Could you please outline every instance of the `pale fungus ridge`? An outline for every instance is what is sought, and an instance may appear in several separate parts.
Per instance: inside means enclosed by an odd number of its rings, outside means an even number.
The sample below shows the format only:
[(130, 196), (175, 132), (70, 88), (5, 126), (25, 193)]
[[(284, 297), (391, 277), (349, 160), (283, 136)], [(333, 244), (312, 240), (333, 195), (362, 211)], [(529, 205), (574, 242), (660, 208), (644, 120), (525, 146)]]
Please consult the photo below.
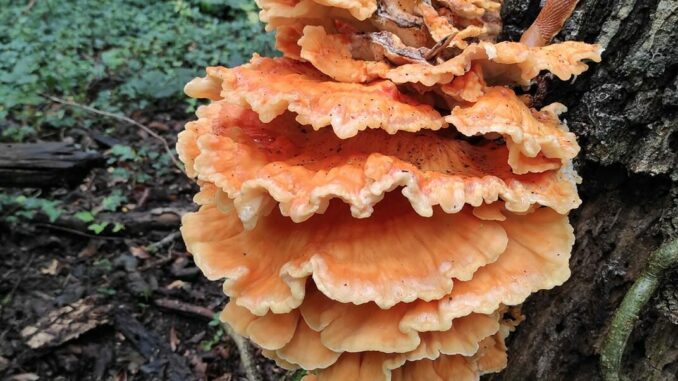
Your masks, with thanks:
[(533, 293), (562, 285), (570, 276), (569, 259), (575, 236), (566, 215), (580, 204), (576, 186), (580, 180), (570, 163), (580, 150), (575, 137), (559, 117), (567, 108), (557, 102), (537, 110), (529, 94), (518, 96), (511, 86), (528, 86), (545, 70), (564, 81), (587, 70), (586, 60), (600, 61), (600, 46), (573, 41), (548, 44), (574, 7), (574, 1), (549, 2), (521, 42), (496, 42), (501, 26), (498, 0), (258, 0), (261, 18), (276, 35), (276, 45), (285, 57), (267, 58), (255, 55), (249, 63), (233, 68), (209, 67), (205, 77), (193, 79), (184, 89), (188, 96), (210, 100), (180, 134), (176, 148), (188, 174), (201, 188), (194, 198), (200, 209), (183, 217), (182, 236), (199, 269), (211, 280), (224, 280), (223, 291), (231, 298), (220, 316), (233, 330), (262, 348), (262, 353), (285, 369), (307, 369), (306, 381), (421, 381), (476, 380), (483, 374), (501, 371), (507, 364), (506, 338), (522, 319), (516, 308)]
[[(569, 167), (552, 168), (554, 161), (540, 154), (521, 166), (538, 173), (516, 174), (510, 165), (512, 153), (505, 145), (494, 142), (476, 145), (427, 131), (416, 134), (396, 134), (391, 136), (379, 130), (366, 131), (351, 139), (341, 140), (330, 131), (315, 132), (295, 122), (289, 112), (269, 123), (261, 123), (252, 111), (219, 100), (199, 109), (200, 120), (189, 123), (179, 137), (178, 151), (187, 168), (187, 172), (200, 180), (214, 184), (231, 199), (236, 210), (247, 229), (253, 228), (259, 219), (277, 205), (283, 214), (296, 222), (302, 222), (325, 210), (332, 199), (339, 199), (348, 204), (352, 215), (357, 218), (368, 218), (386, 193), (400, 190), (420, 216), (432, 216), (435, 205), (447, 213), (456, 213), (466, 205), (477, 206), (502, 200), (510, 212), (525, 212), (534, 205), (548, 206), (564, 214), (580, 204), (576, 191), (577, 177)], [(531, 141), (525, 137), (521, 142)]]

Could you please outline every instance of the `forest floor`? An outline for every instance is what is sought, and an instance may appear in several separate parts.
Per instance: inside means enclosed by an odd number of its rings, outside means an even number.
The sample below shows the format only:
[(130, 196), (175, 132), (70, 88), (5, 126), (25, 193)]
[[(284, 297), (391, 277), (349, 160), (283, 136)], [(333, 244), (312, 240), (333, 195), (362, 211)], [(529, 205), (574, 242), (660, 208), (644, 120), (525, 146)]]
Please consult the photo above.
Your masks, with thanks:
[[(83, 152), (95, 152), (103, 158), (76, 187), (0, 189), (0, 380), (173, 380), (212, 379), (225, 381), (245, 379), (237, 348), (218, 323), (218, 313), (227, 301), (218, 282), (207, 281), (195, 266), (179, 235), (180, 215), (196, 208), (191, 199), (197, 189), (174, 162), (176, 137), (200, 103), (185, 97), (181, 90), (187, 79), (203, 74), (205, 65), (237, 65), (249, 59), (251, 52), (272, 55), (272, 40), (258, 22), (252, 0), (147, 2), (139, 0), (103, 1), (98, 0), (19, 2), (0, 0), (0, 24), (12, 26), (0, 28), (0, 143), (64, 142)], [(267, 380), (285, 380), (289, 375), (257, 355), (257, 368)], [(117, 118), (60, 103), (59, 99), (93, 107)], [(125, 122), (120, 117), (132, 118), (144, 128)]]
[[(243, 377), (237, 350), (225, 334), (216, 316), (227, 300), (221, 291), (220, 283), (207, 281), (195, 266), (178, 233), (181, 213), (195, 209), (191, 199), (197, 189), (178, 168), (168, 167), (161, 176), (152, 176), (157, 183), (122, 180), (116, 177), (116, 168), (138, 171), (138, 166), (151, 165), (154, 161), (147, 156), (139, 158), (138, 149), (131, 148), (124, 153), (133, 157), (128, 164), (117, 162), (92, 170), (81, 185), (74, 188), (5, 190), (6, 202), (2, 211), (4, 219), (0, 229), (0, 245), (3, 249), (0, 264), (0, 373), (10, 380), (120, 380), (170, 379), (170, 372), (188, 372), (196, 379), (238, 380)], [(114, 147), (131, 147), (133, 142), (146, 142), (150, 153), (162, 151), (162, 145), (142, 130), (127, 125), (124, 133), (108, 137), (121, 143), (112, 146), (98, 142), (86, 135), (83, 140), (92, 140), (89, 148), (110, 155)], [(151, 114), (146, 118), (138, 118), (170, 142), (183, 127), (183, 121), (175, 121), (166, 115)], [(259, 370), (271, 380), (283, 379), (285, 373), (260, 357)]]
[[(185, 380), (196, 379), (239, 380), (244, 378), (237, 349), (225, 334), (215, 315), (226, 302), (219, 283), (206, 280), (195, 266), (178, 233), (179, 221), (178, 213), (193, 208), (190, 199), (193, 187), (179, 175), (169, 188), (145, 187), (133, 191), (124, 207), (142, 216), (162, 208), (163, 214), (152, 217), (165, 220), (162, 228), (152, 227), (134, 232), (97, 235), (71, 228), (68, 219), (62, 218), (1, 231), (0, 242), (3, 252), (0, 264), (0, 286), (3, 298), (0, 311), (0, 373), (8, 380), (102, 380)], [(96, 189), (106, 190), (106, 169), (96, 169), (86, 180), (90, 189), (63, 190), (65, 198), (91, 204), (97, 204)], [(270, 380), (283, 380), (285, 372), (258, 356), (260, 372)], [(124, 212), (108, 213), (109, 218), (124, 217)], [(182, 376), (173, 379), (174, 373)]]

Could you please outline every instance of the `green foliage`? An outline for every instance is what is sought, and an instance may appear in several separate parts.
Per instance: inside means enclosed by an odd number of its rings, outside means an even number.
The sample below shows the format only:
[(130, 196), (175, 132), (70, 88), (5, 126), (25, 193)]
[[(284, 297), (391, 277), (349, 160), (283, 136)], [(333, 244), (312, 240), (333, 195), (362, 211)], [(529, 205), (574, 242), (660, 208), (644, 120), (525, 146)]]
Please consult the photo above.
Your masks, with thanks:
[(94, 221), (95, 217), (95, 216), (92, 212), (88, 211), (82, 211), (74, 214), (75, 217), (82, 221), (86, 223)]
[(122, 194), (118, 189), (112, 191), (109, 195), (103, 198), (100, 205), (94, 209), (68, 213), (64, 208), (60, 201), (31, 196), (27, 196), (22, 194), (14, 195), (0, 192), (0, 222), (5, 222), (14, 225), (21, 221), (29, 221), (34, 219), (38, 213), (44, 214), (48, 218), (49, 222), (53, 223), (62, 215), (71, 215), (83, 222), (88, 224), (87, 229), (96, 234), (101, 234), (108, 226), (113, 233), (117, 233), (125, 229), (125, 226), (119, 222), (102, 220), (97, 218), (97, 214), (101, 211), (106, 211), (115, 212), (127, 201), (127, 197)]
[(272, 36), (263, 32), (263, 28), (257, 19), (257, 10), (252, 0), (181, 0), (150, 2), (143, 0), (75, 0), (71, 1), (39, 0), (27, 11), (25, 2), (0, 0), (0, 25), (9, 26), (0, 28), (0, 120), (10, 120), (12, 124), (4, 125), (0, 122), (0, 139), (23, 142), (44, 128), (87, 127), (99, 119), (83, 111), (50, 106), (41, 94), (64, 96), (108, 111), (128, 113), (151, 107), (163, 107), (183, 111), (196, 107), (181, 92), (183, 85), (194, 76), (201, 75), (204, 67), (211, 65), (236, 65), (248, 60), (253, 51), (273, 56)]
[[(96, 183), (86, 202), (64, 198), (63, 202), (56, 200), (65, 194), (57, 191), (40, 197), (0, 192), (0, 222), (12, 225), (28, 222), (38, 217), (54, 222), (62, 215), (70, 215), (82, 221), (93, 234), (117, 233), (125, 229), (124, 225), (102, 212), (123, 212), (128, 201), (124, 195), (135, 187), (164, 184), (172, 181), (177, 171), (168, 153), (153, 139), (136, 139), (136, 129), (111, 118), (102, 117), (81, 109), (56, 104), (41, 95), (54, 95), (110, 112), (139, 119), (138, 115), (163, 115), (163, 121), (187, 118), (201, 102), (184, 96), (181, 89), (190, 78), (204, 74), (204, 67), (216, 65), (234, 66), (246, 62), (254, 51), (269, 56), (275, 55), (272, 35), (265, 33), (257, 17), (258, 11), (253, 0), (178, 0), (156, 1), (134, 0), (41, 0), (32, 3), (8, 0), (0, 0), (0, 133), (0, 141), (21, 142), (39, 139), (47, 141), (82, 135), (90, 127), (115, 137), (121, 143), (104, 152), (108, 166), (108, 175), (94, 177), (103, 184)], [(175, 136), (171, 123), (164, 131)]]
[(33, 219), (39, 213), (45, 214), (50, 222), (56, 221), (64, 212), (60, 201), (54, 200), (49, 200), (37, 197), (21, 195), (16, 196), (4, 193), (0, 193), (0, 217), (10, 223), (15, 223), (22, 219)]
[(92, 231), (96, 234), (101, 234), (109, 224), (110, 223), (105, 221), (103, 222), (90, 224), (88, 227), (88, 229)]
[(105, 288), (101, 287), (103, 288), (98, 288), (97, 291), (99, 293), (106, 296), (115, 296), (117, 292), (115, 289), (109, 288)]
[(215, 331), (213, 335), (209, 338), (205, 340), (203, 340), (200, 344), (200, 348), (204, 351), (209, 351), (222, 340), (222, 338), (224, 335), (224, 329), (220, 325), (218, 326), (217, 326)]
[(113, 268), (113, 266), (111, 262), (107, 258), (103, 258), (98, 260), (94, 262), (94, 266), (95, 266), (106, 272), (110, 272)]
[(107, 160), (109, 164), (118, 161), (133, 161), (137, 159), (137, 155), (133, 148), (129, 146), (119, 145), (115, 145), (111, 148), (110, 153), (111, 157)]
[(113, 212), (117, 210), (122, 204), (122, 203), (127, 201), (127, 196), (122, 195), (121, 191), (116, 189), (108, 196), (103, 199), (101, 206), (102, 209)]
[(306, 371), (302, 369), (298, 369), (289, 377), (289, 381), (300, 381), (307, 375), (307, 371)]

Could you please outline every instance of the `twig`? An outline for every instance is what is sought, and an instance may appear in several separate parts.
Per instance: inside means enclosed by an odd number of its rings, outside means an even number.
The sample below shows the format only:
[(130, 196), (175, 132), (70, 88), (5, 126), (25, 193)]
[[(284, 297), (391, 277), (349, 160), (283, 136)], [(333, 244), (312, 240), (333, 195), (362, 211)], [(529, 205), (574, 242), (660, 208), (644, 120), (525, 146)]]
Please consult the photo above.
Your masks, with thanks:
[(70, 233), (76, 235), (93, 239), (116, 240), (124, 239), (124, 237), (103, 236), (90, 234), (66, 227), (62, 226), (44, 223), (35, 223), (34, 226), (57, 230), (64, 232)]
[(155, 299), (154, 304), (160, 307), (172, 310), (190, 314), (205, 318), (208, 320), (213, 320), (215, 313), (211, 310), (207, 308), (186, 303), (176, 300), (164, 298), (159, 299)]
[(24, 14), (28, 13), (33, 7), (35, 5), (36, 1), (37, 0), (30, 0), (22, 12)]
[(645, 269), (630, 288), (614, 315), (608, 332), (601, 349), (601, 370), (605, 381), (619, 381), (621, 364), (626, 344), (641, 311), (658, 287), (660, 283), (662, 274), (668, 269), (678, 263), (678, 237), (663, 244), (660, 248), (651, 255)]
[(172, 255), (167, 255), (169, 256), (163, 257), (155, 261), (149, 262), (139, 268), (139, 271), (143, 272), (155, 267), (164, 265), (164, 264), (168, 263), (174, 259)]
[(256, 369), (255, 362), (251, 353), (250, 345), (246, 339), (236, 333), (229, 324), (223, 323), (222, 325), (225, 331), (235, 344), (239, 352), (242, 364), (249, 381), (262, 381), (263, 379)]
[(42, 96), (54, 102), (73, 107), (79, 108), (100, 115), (116, 119), (136, 126), (143, 130), (158, 140), (162, 143), (166, 151), (177, 168), (179, 168), (183, 173), (183, 168), (172, 151), (167, 140), (148, 127), (126, 116), (112, 113), (100, 110), (93, 107), (65, 100), (54, 96), (43, 94)]
[(178, 231), (176, 231), (168, 235), (159, 241), (150, 244), (145, 247), (147, 251), (153, 252), (170, 244), (178, 237), (182, 234)]

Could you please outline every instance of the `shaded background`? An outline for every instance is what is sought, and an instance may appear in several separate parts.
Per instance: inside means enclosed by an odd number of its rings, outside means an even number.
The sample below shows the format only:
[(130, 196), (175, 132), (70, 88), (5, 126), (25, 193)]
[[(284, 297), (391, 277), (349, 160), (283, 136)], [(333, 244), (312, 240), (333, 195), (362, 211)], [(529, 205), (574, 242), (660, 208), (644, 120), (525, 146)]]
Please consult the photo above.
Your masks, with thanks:
[[(193, 208), (190, 198), (196, 189), (174, 165), (161, 139), (173, 147), (175, 138), (199, 103), (181, 94), (182, 85), (209, 65), (236, 65), (248, 60), (252, 51), (273, 56), (272, 37), (264, 33), (253, 2), (232, 0), (182, 0), (153, 2), (128, 0), (0, 1), (0, 142), (63, 142), (79, 153), (92, 152), (91, 170), (72, 187), (0, 189), (0, 377), (17, 380), (120, 380), (207, 379), (237, 380), (243, 377), (235, 348), (211, 315), (226, 302), (217, 282), (206, 282), (192, 263), (177, 233), (180, 213)], [(597, 351), (610, 316), (645, 263), (649, 253), (678, 230), (677, 198), (678, 102), (678, 3), (674, 0), (583, 0), (556, 40), (575, 39), (604, 45), (603, 62), (569, 83), (547, 78), (547, 102), (560, 101), (571, 109), (565, 116), (583, 148), (576, 165), (584, 180), (580, 190), (584, 205), (571, 216), (578, 237), (572, 260), (572, 278), (564, 286), (532, 296), (523, 306), (527, 319), (509, 339), (509, 367), (492, 380), (599, 380)], [(678, 272), (672, 272), (650, 302), (632, 336), (624, 362), (630, 380), (675, 380), (678, 373)], [(538, 13), (539, 1), (507, 0), (502, 11), (505, 24), (503, 39), (516, 40)], [(146, 128), (57, 102), (61, 99), (134, 119)], [(289, 376), (260, 359), (261, 371), (272, 381)]]

